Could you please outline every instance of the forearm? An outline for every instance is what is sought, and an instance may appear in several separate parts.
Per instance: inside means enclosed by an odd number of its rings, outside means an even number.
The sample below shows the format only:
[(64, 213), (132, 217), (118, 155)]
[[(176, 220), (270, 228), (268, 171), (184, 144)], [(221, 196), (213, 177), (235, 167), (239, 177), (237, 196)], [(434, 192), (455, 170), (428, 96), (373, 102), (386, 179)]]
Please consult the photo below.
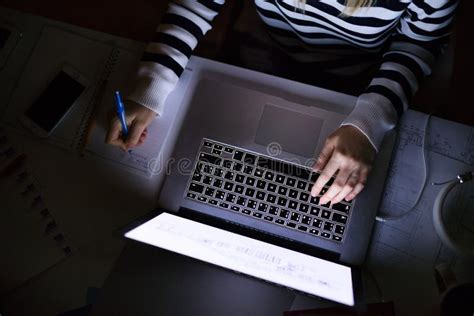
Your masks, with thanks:
[(218, 13), (220, 7), (224, 4), (224, 0), (206, 1), (176, 0), (170, 4), (152, 40), (147, 46), (140, 61), (136, 74), (134, 88), (127, 98), (152, 110), (160, 115), (166, 98), (176, 85), (187, 63), (192, 52), (200, 40), (211, 28), (211, 22)]

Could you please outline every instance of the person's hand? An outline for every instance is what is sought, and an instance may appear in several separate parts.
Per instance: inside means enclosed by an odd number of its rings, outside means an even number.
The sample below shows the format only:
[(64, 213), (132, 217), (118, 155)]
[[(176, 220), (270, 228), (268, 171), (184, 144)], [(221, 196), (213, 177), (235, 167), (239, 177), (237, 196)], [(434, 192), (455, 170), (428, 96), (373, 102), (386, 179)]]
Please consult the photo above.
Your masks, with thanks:
[(330, 180), (333, 175), (337, 173), (335, 180), (324, 195), (320, 199), (320, 204), (325, 204), (329, 202), (336, 204), (343, 200), (350, 201), (361, 192), (364, 187), (375, 156), (375, 150), (365, 135), (355, 127), (347, 125), (339, 128), (327, 138), (325, 145), (313, 169), (321, 173), (314, 185), (311, 191), (311, 196), (318, 196), (325, 184)]
[(147, 126), (153, 121), (156, 116), (155, 112), (139, 104), (129, 101), (125, 101), (126, 122), (128, 127), (128, 135), (125, 141), (122, 136), (122, 128), (120, 120), (115, 112), (111, 113), (111, 116), (105, 142), (108, 144), (120, 147), (121, 149), (125, 151), (130, 148), (140, 145), (144, 142), (147, 136)]

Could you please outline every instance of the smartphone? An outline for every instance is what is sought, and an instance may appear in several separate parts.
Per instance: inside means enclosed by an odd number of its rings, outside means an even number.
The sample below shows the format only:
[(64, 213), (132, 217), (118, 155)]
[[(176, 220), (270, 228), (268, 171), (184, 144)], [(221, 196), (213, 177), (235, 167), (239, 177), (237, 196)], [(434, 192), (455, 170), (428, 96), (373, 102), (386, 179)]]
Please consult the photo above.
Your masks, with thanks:
[(25, 126), (40, 137), (48, 137), (60, 123), (77, 102), (88, 86), (88, 80), (70, 65), (65, 65), (56, 75), (33, 103), (23, 114), (20, 119)]

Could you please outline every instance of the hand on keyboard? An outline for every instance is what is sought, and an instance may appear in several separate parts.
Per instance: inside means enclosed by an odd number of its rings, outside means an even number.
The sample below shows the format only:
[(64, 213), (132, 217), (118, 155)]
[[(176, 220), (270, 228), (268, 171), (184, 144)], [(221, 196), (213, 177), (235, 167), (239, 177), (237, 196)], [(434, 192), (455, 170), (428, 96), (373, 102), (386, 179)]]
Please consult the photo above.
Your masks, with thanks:
[(321, 153), (314, 167), (315, 170), (321, 172), (311, 191), (311, 195), (315, 196), (319, 195), (325, 184), (337, 173), (337, 175), (333, 183), (324, 195), (320, 199), (321, 204), (325, 204), (329, 202), (333, 204), (339, 203), (344, 199), (348, 201), (352, 200), (361, 192), (364, 187), (375, 156), (375, 150), (365, 135), (355, 127), (351, 126), (342, 126), (329, 136)]

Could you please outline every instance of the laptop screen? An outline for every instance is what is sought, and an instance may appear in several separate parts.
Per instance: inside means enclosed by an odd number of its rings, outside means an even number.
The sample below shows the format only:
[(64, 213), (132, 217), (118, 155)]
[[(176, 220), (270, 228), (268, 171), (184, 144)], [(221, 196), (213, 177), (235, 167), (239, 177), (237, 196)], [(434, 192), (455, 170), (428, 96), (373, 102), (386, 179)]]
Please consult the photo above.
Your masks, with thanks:
[(124, 234), (128, 238), (209, 263), (213, 264), (271, 282), (323, 298), (354, 307), (354, 300), (351, 268), (342, 265), (314, 257), (281, 247), (177, 216), (165, 212)]

